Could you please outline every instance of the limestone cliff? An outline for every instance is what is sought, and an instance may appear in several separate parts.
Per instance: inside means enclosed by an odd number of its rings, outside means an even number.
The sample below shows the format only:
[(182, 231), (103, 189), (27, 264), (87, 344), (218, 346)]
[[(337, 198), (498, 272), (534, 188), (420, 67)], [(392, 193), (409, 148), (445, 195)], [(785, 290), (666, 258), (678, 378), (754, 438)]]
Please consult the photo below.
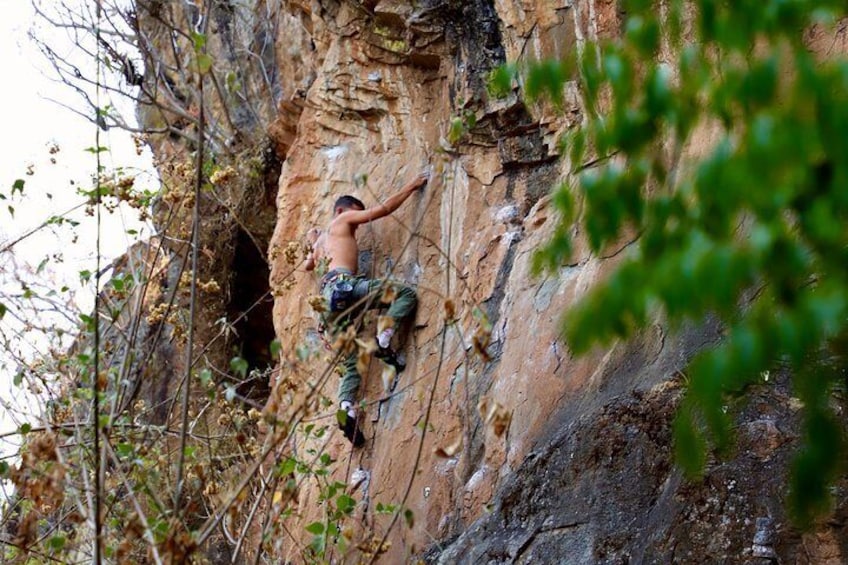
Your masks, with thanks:
[[(279, 455), (307, 460), (328, 453), (330, 477), (345, 484), (356, 505), (341, 534), (326, 540), (328, 559), (354, 562), (379, 552), (381, 562), (499, 563), (756, 562), (844, 563), (848, 549), (844, 505), (815, 533), (802, 535), (791, 528), (783, 512), (783, 486), (797, 413), (783, 374), (775, 386), (757, 390), (739, 415), (737, 455), (711, 463), (702, 482), (686, 483), (671, 461), (670, 421), (681, 390), (685, 363), (697, 349), (721, 339), (721, 329), (707, 322), (671, 334), (661, 321), (635, 341), (575, 359), (558, 335), (560, 314), (615, 265), (630, 242), (624, 240), (602, 257), (590, 257), (576, 232), (577, 252), (569, 265), (538, 279), (530, 275), (531, 254), (550, 236), (554, 220), (546, 195), (567, 169), (554, 148), (558, 134), (582, 123), (578, 97), (571, 91), (565, 113), (525, 105), (516, 94), (504, 100), (491, 99), (485, 88), (488, 73), (505, 61), (558, 56), (581, 47), (586, 39), (615, 36), (620, 26), (619, 4), (611, 0), (471, 0), (393, 1), (291, 0), (278, 4), (272, 65), (278, 104), (265, 127), (280, 165), (275, 223), (268, 249), (275, 335), (281, 344), (280, 367), (275, 375), (272, 405), (281, 419), (317, 390)], [(417, 286), (420, 305), (404, 348), (409, 367), (395, 381), (383, 379), (380, 364), (374, 361), (362, 386), (366, 447), (353, 451), (335, 427), (335, 382), (317, 332), (317, 318), (306, 298), (316, 293), (316, 279), (299, 267), (294, 253), (308, 228), (327, 225), (335, 197), (350, 192), (370, 205), (383, 200), (427, 165), (435, 172), (426, 189), (391, 217), (361, 229), (362, 271), (374, 277), (390, 276)], [(288, 514), (280, 503), (261, 506), (262, 520), (281, 521), (274, 538), (264, 546), (269, 562), (305, 561), (313, 535), (305, 526), (323, 520), (327, 509), (318, 477), (303, 477), (274, 500), (293, 503)], [(259, 199), (240, 208), (245, 217), (259, 216), (274, 207)], [(223, 260), (237, 270), (243, 253), (231, 247)], [(235, 271), (233, 289), (256, 283)], [(274, 3), (265, 1), (233, 10), (263, 10)]]

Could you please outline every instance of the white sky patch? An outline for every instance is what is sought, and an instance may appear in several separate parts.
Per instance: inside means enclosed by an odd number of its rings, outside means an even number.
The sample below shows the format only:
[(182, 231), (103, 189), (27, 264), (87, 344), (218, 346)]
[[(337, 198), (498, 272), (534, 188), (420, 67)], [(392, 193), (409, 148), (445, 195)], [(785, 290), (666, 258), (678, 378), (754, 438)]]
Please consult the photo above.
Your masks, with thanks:
[[(0, 95), (0, 191), (8, 197), (0, 202), (0, 249), (36, 228), (52, 216), (64, 215), (80, 224), (72, 231), (67, 224), (43, 228), (14, 246), (12, 255), (0, 252), (0, 295), (21, 290), (14, 273), (33, 273), (41, 266), (40, 276), (58, 289), (69, 287), (56, 298), (77, 306), (80, 312), (90, 312), (93, 307), (93, 290), (80, 284), (80, 271), (95, 271), (97, 230), (93, 218), (85, 214), (85, 197), (78, 193), (78, 189), (91, 190), (97, 166), (96, 154), (89, 150), (96, 145), (96, 128), (91, 122), (59, 104), (88, 113), (77, 93), (48, 74), (49, 68), (37, 47), (27, 35), (35, 16), (30, 0), (0, 0), (0, 53), (4, 54), (4, 85)], [(6, 406), (15, 407), (16, 415), (0, 405), (0, 434), (14, 430), (34, 407), (24, 390), (12, 384), (18, 357), (29, 359), (43, 353), (45, 345), (28, 340), (17, 344), (14, 351), (0, 351), (0, 397)], [(100, 145), (109, 148), (100, 154), (105, 170), (123, 169), (138, 175), (137, 185), (154, 188), (158, 184), (148, 149), (139, 157), (130, 133), (115, 128), (100, 132)], [(151, 227), (138, 221), (137, 213), (122, 206), (112, 215), (103, 210), (101, 233), (101, 266), (105, 267), (137, 240), (151, 235)], [(61, 53), (73, 53), (74, 43), (60, 32), (49, 36), (51, 46)], [(39, 325), (72, 328), (72, 321), (57, 314), (57, 320), (36, 320)], [(23, 193), (9, 198), (11, 187), (19, 180), (24, 180)], [(10, 314), (0, 321), (7, 326), (16, 323)], [(91, 68), (82, 71), (93, 77), (95, 61), (90, 60)], [(10, 448), (0, 440), (0, 455)]]

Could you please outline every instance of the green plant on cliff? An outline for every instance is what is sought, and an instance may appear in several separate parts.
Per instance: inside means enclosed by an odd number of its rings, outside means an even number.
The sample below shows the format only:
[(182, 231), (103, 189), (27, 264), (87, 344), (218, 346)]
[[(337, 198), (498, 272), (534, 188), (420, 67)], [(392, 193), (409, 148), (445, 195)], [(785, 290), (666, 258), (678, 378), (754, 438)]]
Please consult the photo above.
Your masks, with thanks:
[[(677, 460), (688, 473), (697, 474), (705, 464), (708, 444), (726, 452), (734, 435), (729, 400), (776, 367), (792, 368), (794, 392), (803, 404), (803, 439), (792, 468), (789, 508), (799, 523), (808, 524), (829, 507), (829, 486), (844, 470), (844, 425), (832, 408), (832, 390), (845, 386), (845, 358), (848, 335), (848, 154), (845, 133), (848, 129), (848, 58), (833, 51), (844, 28), (844, 3), (826, 0), (761, 2), (631, 0), (626, 2), (620, 38), (583, 43), (570, 59), (502, 67), (493, 78), (493, 89), (506, 93), (518, 79), (531, 102), (543, 98), (562, 110), (564, 88), (576, 86), (582, 99), (583, 124), (564, 135), (559, 149), (570, 165), (569, 179), (553, 193), (553, 204), (562, 215), (552, 239), (537, 256), (537, 267), (554, 269), (569, 262), (575, 236), (585, 237), (593, 254), (633, 244), (610, 277), (581, 300), (563, 321), (566, 340), (575, 353), (631, 336), (662, 312), (672, 323), (718, 316), (725, 329), (725, 339), (696, 356), (687, 367), (688, 390), (674, 423)], [(698, 156), (689, 150), (698, 145), (708, 147)]]

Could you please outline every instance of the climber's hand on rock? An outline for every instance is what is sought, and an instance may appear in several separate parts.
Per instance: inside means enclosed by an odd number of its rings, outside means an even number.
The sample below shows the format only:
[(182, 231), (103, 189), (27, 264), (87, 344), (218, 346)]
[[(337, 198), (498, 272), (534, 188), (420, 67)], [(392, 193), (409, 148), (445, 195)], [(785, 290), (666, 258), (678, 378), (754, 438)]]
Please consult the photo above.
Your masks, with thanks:
[(306, 240), (310, 246), (314, 245), (321, 233), (321, 230), (318, 228), (312, 228), (307, 232), (306, 236)]
[(420, 188), (426, 185), (429, 180), (430, 176), (430, 172), (429, 167), (421, 172), (416, 178), (414, 182), (415, 188)]

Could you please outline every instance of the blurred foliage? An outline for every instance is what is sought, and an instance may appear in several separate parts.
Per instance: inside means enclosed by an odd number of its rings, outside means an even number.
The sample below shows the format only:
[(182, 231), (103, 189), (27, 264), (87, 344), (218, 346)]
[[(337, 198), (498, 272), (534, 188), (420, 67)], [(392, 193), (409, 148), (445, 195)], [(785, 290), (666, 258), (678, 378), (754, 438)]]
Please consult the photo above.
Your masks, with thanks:
[(733, 423), (728, 401), (775, 366), (792, 368), (794, 393), (804, 405), (803, 443), (794, 463), (788, 506), (799, 524), (808, 524), (829, 507), (829, 486), (844, 469), (845, 447), (843, 424), (832, 409), (833, 387), (844, 387), (848, 305), (848, 83), (848, 59), (836, 53), (817, 54), (808, 42), (818, 33), (832, 48), (845, 3), (827, 0), (658, 2), (627, 0), (619, 39), (584, 43), (568, 59), (502, 67), (491, 78), (492, 91), (505, 95), (518, 83), (530, 103), (549, 103), (562, 111), (564, 92), (579, 91), (584, 122), (564, 135), (559, 148), (570, 166), (569, 180), (555, 191), (552, 201), (562, 215), (554, 236), (536, 257), (538, 269), (556, 269), (570, 258), (575, 233), (584, 233), (595, 255), (639, 236), (612, 276), (590, 292), (564, 319), (564, 333), (574, 353), (630, 336), (661, 313), (673, 324), (715, 315), (723, 322), (727, 335), (718, 345), (697, 355), (687, 369), (689, 388), (674, 424), (678, 462), (691, 475), (697, 475), (705, 465), (708, 445), (724, 453), (732, 443)]

